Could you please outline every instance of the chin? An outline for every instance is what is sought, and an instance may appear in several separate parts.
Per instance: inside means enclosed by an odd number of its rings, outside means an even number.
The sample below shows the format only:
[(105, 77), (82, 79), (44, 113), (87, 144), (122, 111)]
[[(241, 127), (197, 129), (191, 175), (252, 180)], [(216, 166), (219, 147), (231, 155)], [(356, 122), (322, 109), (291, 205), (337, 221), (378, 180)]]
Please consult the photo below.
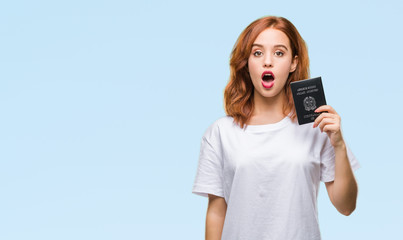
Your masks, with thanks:
[(272, 89), (266, 90), (268, 89), (263, 89), (259, 91), (256, 91), (260, 94), (259, 95), (265, 98), (271, 98), (276, 97), (280, 95), (282, 91), (277, 89)]

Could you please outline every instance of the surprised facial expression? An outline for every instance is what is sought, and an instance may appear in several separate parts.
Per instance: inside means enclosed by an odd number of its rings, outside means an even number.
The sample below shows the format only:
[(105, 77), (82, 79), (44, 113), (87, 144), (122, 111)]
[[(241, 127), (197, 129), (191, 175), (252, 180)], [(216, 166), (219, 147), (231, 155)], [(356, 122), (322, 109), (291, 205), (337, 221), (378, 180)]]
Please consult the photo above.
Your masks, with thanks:
[(284, 92), (282, 91), (290, 73), (295, 71), (298, 62), (296, 56), (293, 58), (289, 39), (286, 34), (279, 30), (272, 28), (268, 28), (261, 32), (253, 43), (251, 52), (248, 61), (248, 68), (251, 79), (255, 89), (255, 94), (259, 94), (260, 97), (270, 98), (278, 96)]

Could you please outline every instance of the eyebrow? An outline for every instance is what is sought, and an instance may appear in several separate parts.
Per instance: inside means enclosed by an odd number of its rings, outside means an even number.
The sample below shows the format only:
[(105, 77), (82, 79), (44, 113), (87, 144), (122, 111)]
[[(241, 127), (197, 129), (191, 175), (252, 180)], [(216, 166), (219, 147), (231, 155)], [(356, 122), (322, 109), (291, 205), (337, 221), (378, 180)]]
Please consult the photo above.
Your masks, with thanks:
[[(276, 45), (275, 44), (274, 48), (281, 47), (287, 50), (288, 52), (288, 48), (284, 45), (280, 44)], [(257, 46), (263, 48), (265, 47), (261, 44), (254, 43), (252, 46), (253, 48), (253, 46)]]

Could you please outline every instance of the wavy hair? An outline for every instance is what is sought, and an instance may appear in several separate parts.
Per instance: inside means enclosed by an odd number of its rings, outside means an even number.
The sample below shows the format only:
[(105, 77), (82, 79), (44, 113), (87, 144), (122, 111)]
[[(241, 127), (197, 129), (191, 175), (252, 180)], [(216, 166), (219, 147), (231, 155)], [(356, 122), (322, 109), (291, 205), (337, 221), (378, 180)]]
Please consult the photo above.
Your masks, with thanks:
[[(249, 25), (240, 35), (235, 44), (230, 57), (230, 78), (224, 92), (224, 106), (227, 115), (233, 117), (235, 122), (243, 128), (251, 117), (254, 107), (253, 97), (254, 91), (254, 87), (247, 68), (248, 60), (252, 49), (252, 45), (261, 32), (268, 28), (273, 28), (281, 31), (286, 34), (290, 42), (292, 53), (292, 58), (298, 55), (298, 63), (295, 71), (290, 74), (285, 85), (284, 89), (286, 96), (286, 103), (283, 107), (284, 115), (295, 109), (290, 87), (290, 83), (296, 81), (309, 78), (309, 60), (307, 46), (294, 25), (286, 18), (273, 16), (268, 16), (256, 20)], [(294, 120), (296, 116), (294, 110), (290, 117)]]

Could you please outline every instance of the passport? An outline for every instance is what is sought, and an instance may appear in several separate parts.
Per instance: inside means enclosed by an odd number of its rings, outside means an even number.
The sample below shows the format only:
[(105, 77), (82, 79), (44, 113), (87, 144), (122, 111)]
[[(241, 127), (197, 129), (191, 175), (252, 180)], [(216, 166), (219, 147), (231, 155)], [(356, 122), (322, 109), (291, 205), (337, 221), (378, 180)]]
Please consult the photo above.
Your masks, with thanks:
[(313, 122), (321, 114), (313, 112), (319, 107), (326, 104), (325, 96), (322, 81), (320, 76), (315, 78), (307, 79), (294, 82), (291, 83), (291, 89), (295, 106), (297, 116), (299, 125)]

